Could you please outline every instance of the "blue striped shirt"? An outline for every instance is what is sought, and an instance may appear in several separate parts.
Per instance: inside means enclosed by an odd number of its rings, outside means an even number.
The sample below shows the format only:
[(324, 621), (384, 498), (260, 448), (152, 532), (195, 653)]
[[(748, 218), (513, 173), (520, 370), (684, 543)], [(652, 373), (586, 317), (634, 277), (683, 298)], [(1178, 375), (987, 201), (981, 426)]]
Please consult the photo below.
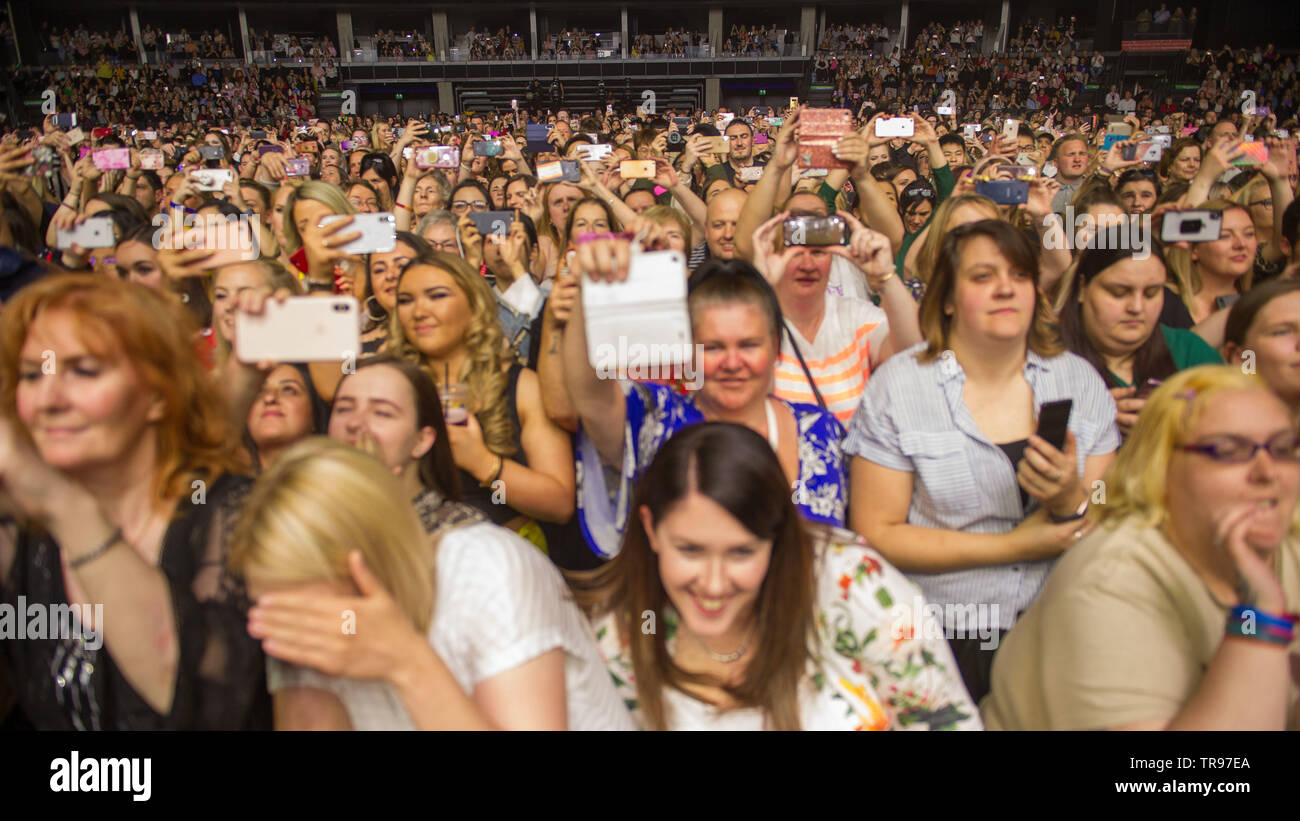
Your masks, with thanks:
[[(1013, 530), (1038, 504), (1031, 498), (1029, 511), (1024, 510), (1014, 467), (1003, 451), (980, 431), (963, 400), (965, 374), (951, 350), (929, 363), (922, 364), (917, 357), (927, 347), (924, 341), (890, 358), (874, 374), (851, 421), (844, 451), (885, 467), (914, 474), (914, 487), (907, 521), (910, 525), (975, 533), (998, 534)], [(1060, 399), (1073, 399), (1068, 427), (1077, 440), (1078, 468), (1081, 474), (1087, 457), (1113, 452), (1120, 444), (1115, 403), (1097, 372), (1086, 360), (1069, 352), (1047, 359), (1029, 350), (1023, 372), (1032, 392), (1035, 407)], [(909, 574), (931, 603), (956, 605), (997, 604), (997, 627), (1009, 630), (1018, 614), (1029, 606), (1040, 591), (1055, 559), (981, 567), (936, 574)]]

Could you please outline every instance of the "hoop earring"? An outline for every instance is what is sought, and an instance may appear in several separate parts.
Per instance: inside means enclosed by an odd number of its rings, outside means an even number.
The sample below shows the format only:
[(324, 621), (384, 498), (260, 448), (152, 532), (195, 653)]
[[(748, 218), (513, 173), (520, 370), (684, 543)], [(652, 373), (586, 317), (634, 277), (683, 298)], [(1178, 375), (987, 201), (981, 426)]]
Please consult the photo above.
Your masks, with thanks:
[[(376, 297), (373, 295), (366, 299), (364, 304), (366, 312), (367, 319), (374, 323), (379, 323), (386, 319), (388, 315), (377, 302)], [(375, 306), (379, 308), (380, 315), (376, 317), (372, 311), (372, 300), (375, 300)]]

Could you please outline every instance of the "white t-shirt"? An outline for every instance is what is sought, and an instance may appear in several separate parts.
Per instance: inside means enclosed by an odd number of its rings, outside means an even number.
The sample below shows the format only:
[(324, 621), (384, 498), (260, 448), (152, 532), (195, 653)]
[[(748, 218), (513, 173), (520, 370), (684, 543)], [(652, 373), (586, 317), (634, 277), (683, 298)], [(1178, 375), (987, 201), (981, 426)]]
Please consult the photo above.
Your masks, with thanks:
[[(438, 545), (436, 562), (437, 588), (429, 641), (462, 689), (470, 696), (478, 684), (559, 647), (565, 651), (567, 727), (576, 730), (619, 730), (636, 729), (630, 714), (615, 690), (596, 645), (588, 621), (575, 604), (557, 569), (537, 548), (505, 528), (484, 522), (444, 532)], [(312, 669), (292, 667), (268, 658), (269, 690), (301, 685), (331, 691), (343, 702), (355, 730), (389, 730), (416, 729), (395, 689), (386, 682), (328, 677)]]
[(851, 261), (839, 256), (833, 256), (829, 273), (827, 291), (828, 296), (840, 297), (845, 296), (868, 301), (870, 297), (865, 276)]

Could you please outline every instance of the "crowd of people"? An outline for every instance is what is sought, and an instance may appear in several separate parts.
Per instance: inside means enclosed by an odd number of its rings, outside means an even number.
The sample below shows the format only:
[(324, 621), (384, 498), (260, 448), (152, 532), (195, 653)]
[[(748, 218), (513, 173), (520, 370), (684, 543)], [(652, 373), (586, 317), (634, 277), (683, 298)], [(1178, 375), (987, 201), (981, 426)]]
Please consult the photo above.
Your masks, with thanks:
[[(312, 88), (307, 74), (250, 70), (208, 75), (172, 97), (181, 75), (33, 76), (101, 129), (63, 127), (57, 114), (0, 136), (0, 603), (103, 605), (79, 632), (0, 642), (0, 723), (47, 729), (1300, 729), (1300, 686), (1293, 677), (1300, 587), (1300, 213), (1294, 115), (1281, 110), (1094, 113), (1048, 79), (1045, 105), (1021, 101), (1036, 85), (1023, 52), (944, 65), (944, 80), (917, 84), (913, 64), (848, 55), (872, 73), (870, 96), (839, 112), (802, 106), (694, 111), (504, 109), (396, 120), (291, 110)], [(258, 322), (280, 330), (277, 344), (310, 342), (293, 315), (356, 310), (356, 348), (323, 347), (279, 360), (246, 353)], [(622, 343), (638, 332), (672, 354), (649, 371)], [(239, 225), (239, 255), (205, 225)], [(102, 167), (100, 151), (117, 149), (126, 167)], [(392, 232), (376, 243), (371, 214)]]

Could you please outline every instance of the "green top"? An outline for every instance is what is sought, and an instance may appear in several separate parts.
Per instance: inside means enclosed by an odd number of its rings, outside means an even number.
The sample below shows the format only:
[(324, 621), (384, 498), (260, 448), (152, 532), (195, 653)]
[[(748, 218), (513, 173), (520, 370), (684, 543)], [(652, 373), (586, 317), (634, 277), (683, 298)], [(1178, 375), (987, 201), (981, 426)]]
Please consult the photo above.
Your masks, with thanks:
[[(1173, 328), (1163, 324), (1159, 325), (1175, 367), (1178, 371), (1205, 364), (1225, 364), (1217, 351), (1195, 333), (1189, 330)], [(1111, 372), (1110, 376), (1120, 387), (1132, 387), (1128, 383)]]
[(899, 278), (905, 278), (904, 266), (906, 258), (915, 240), (923, 233), (937, 211), (939, 205), (943, 203), (952, 192), (955, 186), (955, 178), (949, 164), (944, 165), (933, 169), (933, 173), (936, 195), (936, 202), (930, 218), (915, 234), (905, 234), (895, 257), (895, 267)]

